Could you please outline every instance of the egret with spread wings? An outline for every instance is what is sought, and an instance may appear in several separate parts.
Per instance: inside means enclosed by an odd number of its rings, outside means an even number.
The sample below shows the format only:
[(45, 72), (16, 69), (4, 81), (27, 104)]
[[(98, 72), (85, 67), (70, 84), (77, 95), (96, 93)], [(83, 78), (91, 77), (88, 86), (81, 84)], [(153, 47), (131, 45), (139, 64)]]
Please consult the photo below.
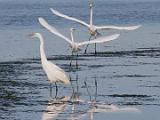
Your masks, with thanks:
[(74, 52), (78, 53), (79, 50), (80, 52), (80, 47), (84, 45), (98, 43), (102, 43), (110, 41), (118, 38), (119, 36), (119, 34), (116, 34), (108, 36), (102, 37), (89, 41), (79, 42), (75, 42), (73, 35), (73, 31), (76, 29), (72, 28), (70, 29), (71, 35), (71, 39), (66, 37), (62, 34), (55, 28), (47, 23), (48, 22), (41, 17), (38, 18), (38, 19), (41, 25), (51, 32), (52, 33), (60, 37), (69, 43), (71, 47), (72, 51), (72, 56)]
[[(94, 25), (93, 22), (93, 6), (91, 2), (90, 5), (90, 20), (89, 24), (83, 21), (73, 17), (71, 17), (59, 12), (59, 11), (56, 10), (52, 8), (49, 9), (53, 12), (52, 13), (60, 17), (62, 17), (69, 20), (79, 23), (82, 25), (87, 27), (91, 36), (90, 35), (89, 41), (93, 35), (94, 38), (96, 38), (98, 34), (100, 34), (98, 31), (98, 30), (107, 29), (123, 30), (133, 30), (137, 29), (142, 25), (130, 26), (118, 26), (110, 25), (102, 26)], [(88, 44), (85, 50), (85, 54), (87, 50), (87, 48), (89, 44)], [(95, 45), (95, 54), (96, 52), (96, 43)]]

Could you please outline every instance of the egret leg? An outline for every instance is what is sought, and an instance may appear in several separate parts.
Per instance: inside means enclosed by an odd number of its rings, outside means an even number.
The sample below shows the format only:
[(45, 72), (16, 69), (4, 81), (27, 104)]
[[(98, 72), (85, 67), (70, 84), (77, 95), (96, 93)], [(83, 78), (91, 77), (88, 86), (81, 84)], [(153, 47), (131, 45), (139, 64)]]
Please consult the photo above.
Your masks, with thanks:
[(96, 89), (95, 94), (95, 100), (96, 102), (97, 94), (97, 84), (98, 86), (97, 81), (95, 78), (95, 85)]
[(72, 90), (73, 91), (72, 94), (76, 93), (75, 92), (74, 87), (72, 82), (74, 81), (71, 80), (71, 76), (70, 78)]
[(76, 75), (76, 80), (77, 90), (77, 94), (79, 90), (78, 81), (78, 75)]
[(73, 50), (72, 53), (71, 58), (72, 56), (70, 63), (70, 67), (72, 65), (73, 57)]
[[(95, 45), (95, 56), (97, 54), (96, 47), (96, 42)], [(96, 40), (96, 35), (95, 38)]]
[(56, 89), (56, 93), (55, 98), (57, 97), (58, 89), (57, 83), (55, 82)]
[(88, 88), (86, 81), (84, 81), (84, 83), (86, 87), (88, 94), (90, 98), (90, 102), (91, 100), (91, 95)]
[(78, 68), (78, 53), (77, 51), (76, 62), (76, 68)]
[(73, 96), (75, 93), (74, 87), (71, 83), (72, 90), (72, 94), (71, 98), (73, 98)]
[(52, 97), (52, 83), (50, 83), (50, 97)]
[[(86, 46), (84, 54), (86, 54), (88, 46), (90, 45), (88, 43), (87, 46)], [(89, 38), (89, 42), (91, 40), (92, 34)]]
[(97, 54), (96, 47), (96, 42), (95, 45), (95, 56)]

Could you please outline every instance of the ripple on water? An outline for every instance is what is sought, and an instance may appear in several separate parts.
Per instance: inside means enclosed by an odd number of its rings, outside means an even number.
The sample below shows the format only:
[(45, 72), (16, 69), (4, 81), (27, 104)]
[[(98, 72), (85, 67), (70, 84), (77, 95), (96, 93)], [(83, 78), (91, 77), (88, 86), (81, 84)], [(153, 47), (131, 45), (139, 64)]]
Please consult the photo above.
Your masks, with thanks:
[[(139, 56), (137, 56), (137, 51), (132, 51), (112, 52), (98, 53), (96, 57), (100, 60), (104, 61), (107, 63), (95, 64), (94, 65), (94, 61), (96, 61), (95, 56), (91, 54), (85, 55), (80, 55), (78, 59), (79, 65), (77, 70), (76, 66), (69, 67), (69, 63), (70, 59), (68, 56), (55, 56), (48, 58), (54, 61), (67, 72), (69, 73), (72, 81), (72, 86), (68, 86), (58, 85), (60, 90), (59, 93), (61, 95), (68, 93), (69, 100), (63, 101), (55, 99), (48, 100), (46, 96), (49, 95), (49, 84), (46, 76), (43, 72), (39, 58), (33, 59), (23, 59), (22, 61), (0, 62), (0, 89), (2, 92), (0, 93), (2, 97), (0, 99), (1, 102), (0, 111), (5, 116), (8, 114), (2, 112), (8, 111), (11, 115), (11, 117), (6, 117), (4, 119), (12, 118), (15, 119), (14, 114), (18, 113), (22, 113), (30, 115), (37, 114), (41, 115), (43, 113), (44, 116), (49, 114), (50, 117), (60, 119), (72, 118), (79, 119), (83, 118), (85, 119), (88, 114), (92, 113), (96, 113), (121, 111), (134, 110), (138, 110), (137, 108), (133, 109), (126, 106), (145, 106), (152, 105), (159, 106), (159, 99), (158, 95), (144, 94), (130, 94), (132, 93), (124, 94), (126, 93), (119, 94), (116, 90), (116, 83), (112, 82), (115, 80), (113, 78), (122, 78), (119, 80), (123, 80), (123, 78), (136, 78), (134, 79), (141, 78), (142, 80), (138, 82), (143, 83), (137, 86), (143, 89), (150, 86), (152, 88), (159, 88), (158, 85), (154, 85), (157, 83), (148, 84), (144, 84), (146, 83), (145, 79), (154, 78), (158, 78), (160, 75), (146, 74), (120, 74), (111, 70), (113, 69), (126, 68), (136, 67), (140, 65), (146, 66), (147, 65), (156, 65), (148, 61), (149, 64), (144, 64), (147, 62), (141, 61), (143, 62), (124, 63), (120, 63), (115, 60), (116, 63), (108, 61), (105, 61), (108, 57), (115, 58), (113, 57), (123, 58), (125, 55), (128, 60), (128, 56), (136, 57), (140, 58), (144, 55), (149, 56), (146, 54), (157, 54), (159, 51), (147, 49), (138, 51)], [(106, 77), (106, 73), (104, 72), (95, 74), (100, 76), (95, 78), (95, 75), (91, 75), (84, 79), (86, 75), (89, 67), (91, 74), (93, 70), (106, 70), (108, 69), (112, 71), (110, 76), (112, 76), (112, 80), (110, 77)], [(99, 92), (102, 88), (100, 82), (105, 82), (105, 78), (107, 83), (109, 79), (109, 83), (105, 86), (102, 83), (103, 89), (103, 93)], [(74, 90), (78, 90), (78, 98), (72, 95)], [(44, 110), (44, 106), (48, 106), (52, 110)], [(80, 77), (73, 78), (73, 76), (77, 75), (76, 73), (80, 74)], [(89, 62), (88, 66), (83, 62)], [(108, 90), (112, 89), (110, 94)], [(142, 56), (139, 54), (143, 54)], [(3, 116), (0, 117), (3, 118)]]

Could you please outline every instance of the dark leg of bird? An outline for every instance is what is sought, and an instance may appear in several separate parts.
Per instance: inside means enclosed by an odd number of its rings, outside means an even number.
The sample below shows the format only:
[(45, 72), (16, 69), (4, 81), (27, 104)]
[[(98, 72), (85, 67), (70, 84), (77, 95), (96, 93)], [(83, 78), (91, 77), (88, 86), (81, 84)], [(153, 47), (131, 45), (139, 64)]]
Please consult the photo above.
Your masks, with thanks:
[(96, 102), (97, 94), (97, 81), (95, 77), (95, 85), (96, 89), (95, 94), (95, 100)]
[[(95, 45), (95, 56), (97, 54), (96, 47), (96, 42)], [(96, 40), (96, 35), (95, 38)]]
[(52, 97), (52, 83), (50, 83), (50, 97)]
[(77, 90), (77, 94), (79, 90), (78, 81), (78, 75), (76, 75), (76, 80)]
[(71, 81), (71, 76), (70, 78), (72, 90), (73, 91), (72, 94), (76, 93), (75, 92), (74, 87), (72, 82), (74, 81), (72, 79)]
[(72, 65), (73, 55), (73, 50), (72, 52), (70, 64), (70, 67)]
[(76, 67), (78, 70), (78, 54), (77, 52), (76, 61)]
[(57, 96), (58, 91), (58, 87), (55, 81), (56, 91), (55, 99)]
[(90, 98), (90, 102), (91, 100), (91, 95), (88, 88), (86, 81), (84, 83), (86, 87), (88, 94)]
[(71, 84), (72, 88), (72, 92), (73, 90), (72, 94), (75, 94), (74, 86)]
[(96, 42), (95, 45), (95, 56), (97, 54), (96, 47)]
[[(90, 45), (88, 43), (87, 46), (86, 46), (84, 54), (86, 54), (88, 46)], [(89, 39), (90, 42), (92, 36), (90, 36)]]

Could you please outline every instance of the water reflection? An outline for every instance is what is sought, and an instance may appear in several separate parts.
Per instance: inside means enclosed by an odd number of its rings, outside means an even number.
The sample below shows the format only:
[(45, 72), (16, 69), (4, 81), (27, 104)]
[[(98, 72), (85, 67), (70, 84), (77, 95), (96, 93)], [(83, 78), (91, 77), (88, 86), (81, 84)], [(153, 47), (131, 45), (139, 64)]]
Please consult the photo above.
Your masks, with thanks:
[[(71, 86), (65, 86), (58, 84), (61, 90), (57, 98), (51, 98), (48, 103), (49, 91), (49, 84), (46, 77), (41, 69), (41, 65), (39, 59), (27, 59), (22, 61), (6, 62), (1, 62), (0, 65), (0, 103), (0, 119), (10, 119), (11, 117), (14, 119), (19, 119), (17, 116), (23, 112), (27, 117), (35, 114), (39, 113), (40, 118), (43, 111), (43, 119), (73, 119), (71, 120), (86, 119), (86, 117), (92, 120), (95, 116), (97, 117), (95, 113), (101, 114), (111, 112), (137, 112), (139, 109), (133, 107), (137, 105), (143, 106), (152, 105), (159, 106), (159, 98), (157, 90), (160, 84), (159, 80), (154, 77), (155, 80), (153, 81), (151, 76), (144, 76), (140, 74), (142, 76), (124, 74), (116, 73), (112, 74), (112, 79), (106, 77), (106, 73), (102, 74), (104, 77), (99, 74), (92, 75), (93, 73), (89, 76), (85, 75), (88, 74), (88, 65), (84, 64), (82, 59), (78, 70), (71, 69), (73, 70), (68, 69), (68, 61), (64, 63), (63, 58), (55, 58), (63, 62), (62, 66), (71, 76)], [(122, 91), (131, 89), (124, 89), (122, 88), (126, 86), (117, 89), (113, 86), (122, 84), (127, 81), (131, 80), (131, 78), (140, 78), (140, 80), (134, 82), (139, 83), (135, 87), (139, 89), (142, 93), (136, 92), (119, 92), (118, 90)], [(96, 68), (98, 64), (91, 63), (92, 69), (106, 70), (106, 66), (101, 65)], [(108, 69), (113, 70), (115, 65), (117, 70), (118, 69), (116, 65), (117, 63), (112, 63), (113, 65)], [(122, 80), (121, 83), (116, 83), (114, 79)], [(108, 91), (111, 89), (105, 89), (110, 85), (112, 92)], [(146, 61), (137, 62), (137, 65), (143, 64), (140, 62), (146, 62)], [(154, 90), (155, 95), (149, 93)], [(154, 62), (147, 61), (147, 63), (156, 63)], [(47, 106), (44, 111), (44, 105), (45, 107), (47, 103)], [(128, 68), (132, 68), (132, 66), (128, 66)], [(84, 62), (90, 61), (88, 59)], [(131, 90), (132, 88), (135, 90), (132, 85)], [(100, 59), (105, 59), (104, 57)], [(145, 89), (143, 91), (140, 89)], [(129, 106), (134, 106), (130, 108)], [(125, 64), (120, 66), (127, 65)], [(159, 61), (156, 62), (159, 63)], [(143, 65), (149, 65), (145, 64)], [(150, 65), (154, 64), (149, 64)]]
[(42, 120), (49, 120), (55, 118), (61, 113), (64, 111), (67, 106), (68, 103), (66, 102), (69, 100), (68, 96), (64, 96), (64, 97), (54, 99), (49, 101), (45, 110), (42, 117)]
[(127, 107), (121, 108), (115, 105), (111, 104), (111, 105), (99, 102), (94, 102), (92, 103), (91, 104), (91, 108), (86, 112), (89, 114), (90, 120), (93, 120), (94, 116), (94, 113), (101, 113), (104, 112), (102, 113), (107, 112), (140, 112), (140, 110), (136, 108), (132, 107)]
[[(84, 119), (87, 117), (91, 120), (93, 120), (94, 116), (94, 113), (114, 112), (140, 112), (139, 109), (138, 109), (134, 107), (118, 107), (117, 105), (111, 104), (107, 104), (109, 103), (101, 100), (98, 100), (98, 81), (96, 75), (95, 76), (93, 79), (94, 81), (92, 86), (87, 83), (89, 83), (86, 78), (84, 81), (84, 86), (82, 87), (80, 87), (78, 80), (78, 75), (76, 75), (76, 79), (71, 79), (72, 85), (72, 92), (69, 94), (65, 96), (57, 98), (53, 98), (53, 99), (49, 101), (45, 110), (42, 117), (42, 120), (47, 120), (54, 119), (59, 118), (57, 119), (75, 120)], [(85, 93), (83, 93), (90, 97), (87, 99), (81, 97), (82, 93), (81, 92), (80, 94), (81, 89), (85, 89)], [(92, 89), (89, 88), (94, 88), (94, 90)]]
[[(87, 91), (89, 98), (90, 96), (90, 101), (96, 101), (96, 100), (98, 93), (97, 95), (98, 90), (97, 92), (98, 88), (97, 78), (95, 74), (94, 81), (94, 87), (92, 87), (96, 90), (91, 90), (96, 92), (94, 93), (91, 93), (89, 89), (89, 85), (87, 85), (87, 81), (88, 80), (84, 81), (85, 87)], [(92, 98), (92, 94), (93, 94), (94, 98), (93, 100)]]

